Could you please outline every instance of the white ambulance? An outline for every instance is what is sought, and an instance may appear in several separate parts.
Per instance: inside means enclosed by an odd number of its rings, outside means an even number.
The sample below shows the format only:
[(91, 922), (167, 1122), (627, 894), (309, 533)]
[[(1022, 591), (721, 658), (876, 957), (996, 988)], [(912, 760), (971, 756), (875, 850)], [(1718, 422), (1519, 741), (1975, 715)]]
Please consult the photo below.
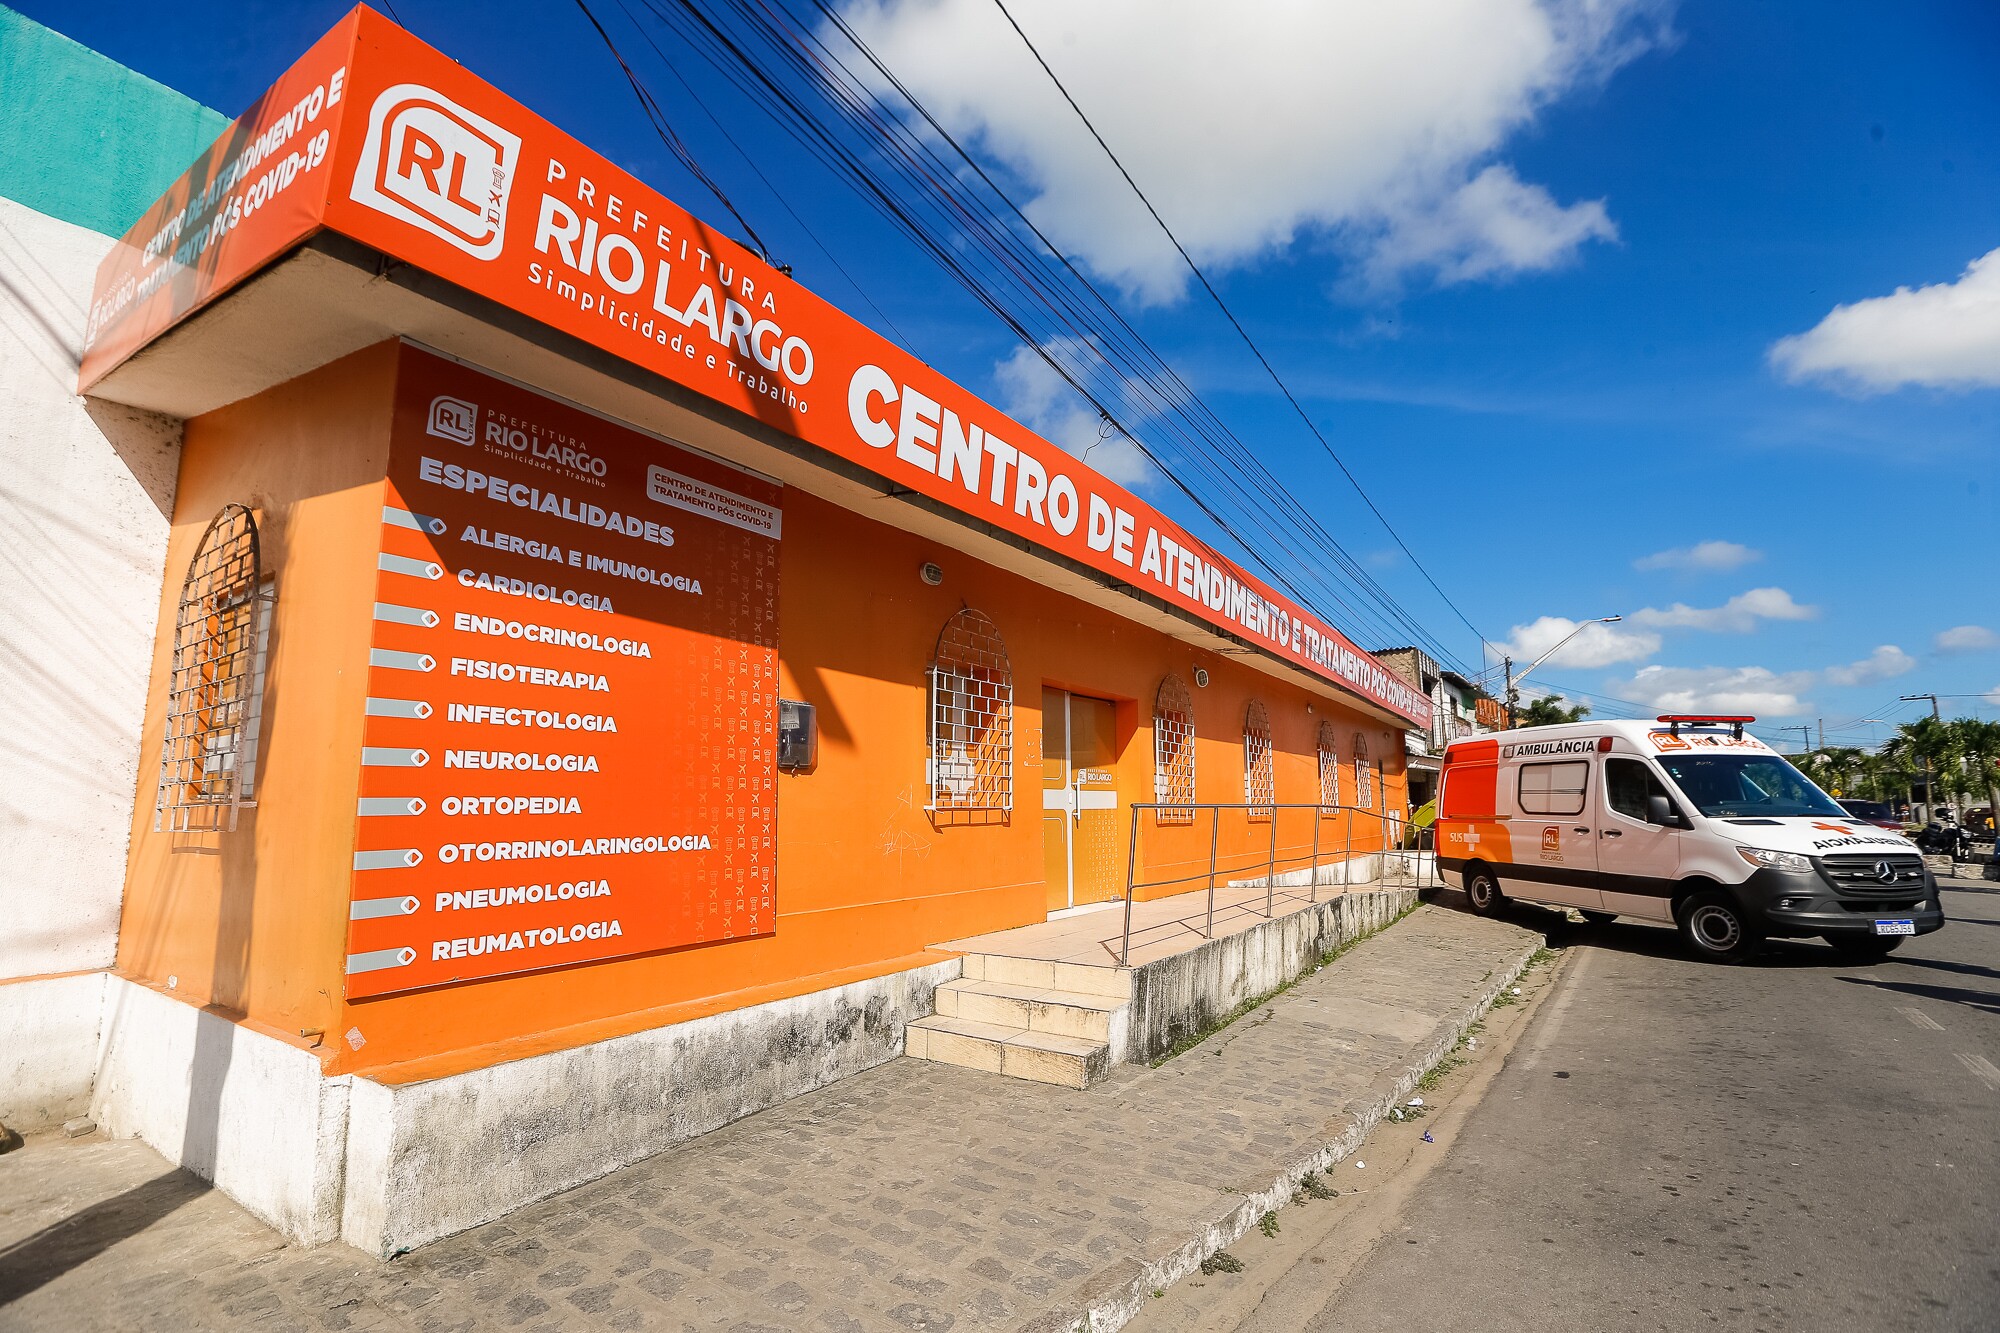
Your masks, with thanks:
[(1668, 716), (1656, 721), (1585, 722), (1510, 731), (1454, 742), (1445, 750), (1436, 831), (1437, 862), (1446, 882), (1465, 891), (1475, 911), (1490, 915), (1509, 897), (1580, 910), (1588, 920), (1627, 917), (1676, 925), (1698, 957), (1736, 963), (1753, 956), (1765, 938), (1819, 936), (1852, 958), (1879, 960), (1907, 938), (1937, 930), (1944, 924), (1936, 885), (1911, 841), (1851, 817), (1791, 764), (1744, 730), (1751, 716)]

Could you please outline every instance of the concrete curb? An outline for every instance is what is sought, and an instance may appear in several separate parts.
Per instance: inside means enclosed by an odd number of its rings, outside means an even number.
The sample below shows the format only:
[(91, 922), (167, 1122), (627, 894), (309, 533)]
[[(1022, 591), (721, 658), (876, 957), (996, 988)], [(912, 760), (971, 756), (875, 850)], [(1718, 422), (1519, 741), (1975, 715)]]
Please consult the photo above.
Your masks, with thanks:
[(1288, 1166), (1268, 1187), (1245, 1196), (1180, 1247), (1099, 1292), (1089, 1294), (1087, 1308), (1077, 1313), (1045, 1316), (1028, 1326), (1030, 1330), (1062, 1330), (1066, 1333), (1112, 1333), (1136, 1317), (1157, 1290), (1162, 1290), (1198, 1272), (1202, 1262), (1246, 1234), (1264, 1215), (1288, 1204), (1308, 1173), (1323, 1172), (1355, 1152), (1371, 1130), (1408, 1096), (1420, 1080), (1454, 1050), (1464, 1033), (1489, 1010), (1499, 995), (1517, 980), (1543, 945), (1539, 939), (1524, 945), (1492, 975), (1491, 983), (1445, 1018), (1422, 1053), (1403, 1066), (1386, 1088), (1378, 1082), (1375, 1094), (1336, 1137)]

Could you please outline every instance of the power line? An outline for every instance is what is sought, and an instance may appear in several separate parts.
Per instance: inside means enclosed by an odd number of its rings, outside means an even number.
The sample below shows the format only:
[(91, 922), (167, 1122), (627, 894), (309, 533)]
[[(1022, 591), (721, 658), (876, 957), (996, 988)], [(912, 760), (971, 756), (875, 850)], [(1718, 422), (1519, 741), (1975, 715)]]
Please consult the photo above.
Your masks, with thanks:
[[(1259, 475), (1295, 509), (1310, 533), (1316, 532), (1349, 577), (1366, 590), (1372, 590), (1392, 614), (1403, 619), (1409, 629), (1449, 660), (1450, 654), (1402, 611), (1312, 517), (1228, 431), (1158, 355), (1151, 352), (1128, 322), (1024, 211), (1019, 208), (986, 171), (900, 79), (882, 62), (839, 13), (830, 8), (823, 0), (811, 0), (814, 5), (901, 96), (993, 194), (1007, 205), (1017, 222), (1028, 231), (1084, 291), (1088, 292), (1115, 324), (1116, 330), (1128, 336), (1157, 366), (1158, 372), (1170, 377), (1180, 392), (1170, 397), (1166, 405), (1178, 412), (1191, 403), (1199, 406), (1215, 428), (1209, 435), (1221, 437), (1216, 441), (1237, 454), (1237, 466), (1254, 475)], [(1030, 339), (1030, 345), (1081, 394), (1143, 451), (1145, 446), (1114, 417), (1098, 395), (1085, 388), (1069, 370), (1057, 364), (1045, 343)], [(869, 120), (881, 131), (894, 125), (875, 115), (871, 106)], [(1093, 316), (1071, 305), (1070, 316), (1090, 322)], [(1150, 391), (1152, 375), (1141, 372), (1136, 382)], [(944, 172), (930, 179), (951, 181), (952, 173)], [(1156, 460), (1170, 479), (1179, 484), (1179, 479)]]
[[(1373, 619), (1325, 578), (1336, 569), (1398, 626), (1380, 630), (1386, 640), (1413, 634), (1448, 662), (1452, 656), (1360, 567), (1090, 284), (862, 41), (823, 2), (814, 5), (875, 70), (872, 79), (859, 78), (818, 36), (756, 0), (700, 6), (686, 0), (643, 0), (659, 19), (684, 34), (692, 48), (800, 145), (953, 277), (1122, 434), (1260, 569), (1307, 606), (1316, 600), (1269, 560), (1237, 523), (1226, 517), (1123, 421), (1120, 401), (1187, 444), (1183, 460), (1256, 531), (1286, 555), (1298, 572), (1359, 621)], [(798, 86), (814, 90), (840, 121), (862, 131), (876, 153), (866, 161), (799, 99)], [(920, 134), (902, 124), (873, 90), (895, 87), (932, 134)], [(1312, 561), (1269, 526), (1282, 515), (1326, 561)], [(759, 39), (794, 77), (781, 83), (747, 44)], [(1053, 281), (1040, 252), (1027, 250), (1017, 230), (1034, 235), (1070, 282)], [(977, 196), (972, 182), (980, 182), (1005, 209), (1005, 217)], [(743, 21), (721, 26), (709, 9), (734, 9)], [(893, 190), (881, 170), (901, 175), (912, 189), (908, 195)], [(1117, 357), (1146, 363), (1143, 373), (1120, 368)], [(994, 264), (992, 273), (973, 269), (979, 255)], [(940, 143), (956, 152), (955, 164), (939, 156)], [(943, 230), (918, 211), (936, 213)]]
[(1484, 638), (1419, 560), (1316, 425), (1278, 372), (1145, 194), (1006, 7), (1004, 0), (993, 1), (1035, 60), (1175, 248), (1188, 267), (1332, 461), (1426, 581), (1466, 627), (1484, 643)]
[[(638, 24), (624, 0), (618, 0), (621, 11), (688, 97), (689, 102), (700, 110), (709, 122), (763, 184), (772, 197), (864, 303), (879, 317), (901, 345), (914, 353), (911, 342), (894, 321), (874, 300), (823, 242), (814, 230), (793, 208), (752, 157), (737, 141), (686, 81), (672, 61), (647, 30)], [(780, 270), (789, 273), (789, 265)]]
[(743, 230), (761, 259), (776, 266), (768, 249), (754, 228), (726, 194), (701, 167), (666, 118), (649, 91), (633, 71), (616, 44), (584, 0), (576, 0), (578, 8), (596, 31), (619, 66), (656, 133), (680, 162), (723, 206)]

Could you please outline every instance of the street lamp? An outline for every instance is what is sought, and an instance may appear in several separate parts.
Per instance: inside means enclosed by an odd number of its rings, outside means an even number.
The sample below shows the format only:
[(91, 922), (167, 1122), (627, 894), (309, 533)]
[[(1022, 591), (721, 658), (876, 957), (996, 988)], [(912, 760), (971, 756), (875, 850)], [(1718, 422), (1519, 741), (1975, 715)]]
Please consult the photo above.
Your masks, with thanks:
[(1518, 686), (1523, 680), (1564, 646), (1591, 625), (1616, 623), (1622, 620), (1622, 615), (1612, 615), (1580, 623), (1567, 635), (1539, 657), (1517, 676), (1513, 673), (1511, 655), (1505, 658), (1507, 719), (1509, 728), (1515, 725), (1518, 702)]

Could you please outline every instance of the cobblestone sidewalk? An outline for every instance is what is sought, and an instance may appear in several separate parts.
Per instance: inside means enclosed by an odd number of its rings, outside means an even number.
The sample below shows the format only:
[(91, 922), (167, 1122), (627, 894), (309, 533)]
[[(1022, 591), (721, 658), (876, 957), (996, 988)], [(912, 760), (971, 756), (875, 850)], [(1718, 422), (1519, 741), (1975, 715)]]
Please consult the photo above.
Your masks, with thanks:
[(301, 1251), (137, 1142), (44, 1141), (0, 1159), (0, 1329), (690, 1329), (741, 1333), (1065, 1329), (1093, 1310), (1102, 1328), (1238, 1234), (1289, 1193), (1295, 1175), (1349, 1146), (1522, 965), (1540, 939), (1518, 927), (1429, 904), (1216, 1036), (1155, 1069), (1128, 1067), (1083, 1093), (903, 1058), (780, 1106), (492, 1223), (386, 1263), (337, 1245)]

